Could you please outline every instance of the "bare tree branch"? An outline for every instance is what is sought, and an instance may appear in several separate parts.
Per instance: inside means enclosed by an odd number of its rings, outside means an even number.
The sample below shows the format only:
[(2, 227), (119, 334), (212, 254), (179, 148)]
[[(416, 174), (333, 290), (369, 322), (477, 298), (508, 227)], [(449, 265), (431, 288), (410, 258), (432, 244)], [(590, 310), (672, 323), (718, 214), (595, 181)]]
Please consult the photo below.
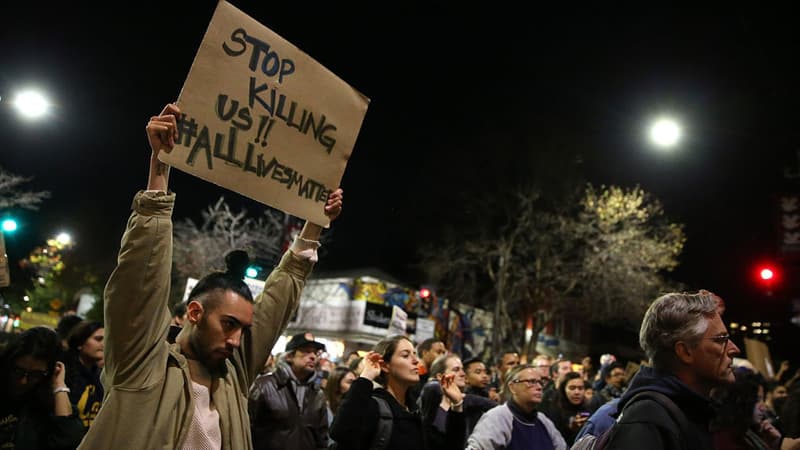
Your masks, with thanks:
[(665, 221), (661, 204), (639, 188), (599, 187), (588, 185), (580, 198), (572, 202), (548, 202), (535, 190), (520, 190), (508, 197), (514, 201), (508, 204), (491, 200), (481, 203), (482, 215), (472, 221), (474, 227), (421, 250), (422, 266), (439, 292), (455, 301), (485, 307), (489, 302), (495, 311), (495, 329), (492, 350), (496, 352), (514, 330), (523, 327), (526, 318), (541, 315), (548, 317), (566, 312), (582, 313), (591, 321), (639, 321), (648, 301), (667, 286), (662, 274), (675, 268), (685, 241), (682, 225)]
[(22, 190), (22, 186), (33, 179), (29, 177), (25, 177), (8, 172), (0, 167), (0, 209), (19, 207), (34, 210), (38, 210), (39, 204), (45, 199), (50, 197), (50, 191), (38, 191), (38, 192)]
[(221, 270), (225, 268), (224, 257), (230, 250), (241, 249), (246, 250), (252, 258), (261, 258), (271, 261), (277, 259), (283, 247), (285, 214), (273, 209), (265, 209), (264, 214), (256, 219), (248, 217), (245, 210), (234, 212), (225, 201), (223, 196), (216, 203), (207, 207), (201, 214), (203, 220), (199, 224), (188, 218), (174, 224), (174, 240), (173, 263), (179, 277), (197, 277), (202, 276), (213, 270)]

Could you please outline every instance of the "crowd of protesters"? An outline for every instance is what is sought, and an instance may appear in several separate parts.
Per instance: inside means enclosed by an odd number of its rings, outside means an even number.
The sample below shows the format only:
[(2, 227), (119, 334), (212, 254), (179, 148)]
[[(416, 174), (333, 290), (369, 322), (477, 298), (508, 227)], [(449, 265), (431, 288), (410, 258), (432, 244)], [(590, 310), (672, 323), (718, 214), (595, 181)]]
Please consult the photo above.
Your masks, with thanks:
[[(254, 449), (387, 448), (566, 449), (587, 436), (606, 440), (604, 448), (637, 448), (645, 440), (657, 448), (778, 449), (800, 448), (800, 386), (786, 361), (774, 377), (765, 377), (748, 365), (714, 368), (724, 372), (716, 382), (705, 381), (706, 396), (677, 376), (665, 375), (664, 362), (645, 363), (629, 381), (624, 363), (607, 354), (598, 359), (598, 370), (593, 371), (584, 357), (579, 365), (547, 354), (529, 357), (507, 349), (489, 364), (476, 357), (464, 359), (448, 350), (443, 341), (433, 338), (417, 344), (402, 336), (386, 337), (369, 352), (353, 353), (337, 362), (328, 360), (325, 347), (310, 332), (291, 336), (284, 351), (248, 386), (248, 421)], [(0, 408), (0, 442), (16, 443), (2, 448), (75, 449), (99, 413), (105, 395), (100, 373), (104, 364), (104, 325), (65, 315), (57, 330), (37, 326), (9, 340), (2, 352), (3, 387)], [(620, 418), (623, 406), (628, 417), (638, 413), (657, 418), (655, 412), (642, 412), (625, 403), (636, 402), (640, 409), (646, 405), (634, 395), (649, 386), (672, 397), (689, 425), (644, 425)], [(718, 328), (708, 340), (738, 353), (737, 349)], [(423, 349), (438, 354), (429, 364), (417, 356)]]
[[(76, 316), (63, 317), (55, 330), (36, 326), (6, 340), (0, 352), (0, 449), (329, 449), (618, 449), (800, 449), (800, 371), (791, 376), (788, 362), (782, 363), (776, 377), (768, 378), (749, 367), (732, 364), (740, 351), (732, 341), (721, 318), (725, 304), (711, 292), (665, 294), (652, 302), (641, 324), (639, 342), (647, 358), (631, 365), (607, 353), (595, 361), (586, 355), (524, 355), (511, 348), (486, 358), (455, 354), (437, 337), (415, 342), (405, 335), (387, 336), (366, 353), (353, 352), (339, 362), (325, 358), (325, 346), (308, 331), (293, 335), (280, 355), (270, 353), (298, 306), (300, 293), (316, 259), (322, 227), (308, 222), (270, 275), (263, 293), (254, 299), (243, 278), (250, 257), (241, 250), (226, 254), (227, 271), (208, 274), (190, 291), (187, 302), (168, 309), (174, 194), (168, 191), (169, 168), (158, 159), (159, 151), (170, 151), (177, 138), (178, 107), (170, 104), (146, 126), (152, 154), (146, 188), (135, 195), (117, 266), (105, 289), (105, 323), (85, 321)], [(322, 207), (332, 221), (342, 210), (342, 190), (335, 190)]]

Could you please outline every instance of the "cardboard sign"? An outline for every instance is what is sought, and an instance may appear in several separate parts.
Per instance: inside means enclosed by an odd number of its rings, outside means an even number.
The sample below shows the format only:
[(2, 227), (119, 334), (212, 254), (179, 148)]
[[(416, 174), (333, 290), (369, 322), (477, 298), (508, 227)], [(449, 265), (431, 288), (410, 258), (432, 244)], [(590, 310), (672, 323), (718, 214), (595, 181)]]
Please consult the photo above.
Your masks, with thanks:
[(330, 225), (323, 209), (329, 193), (338, 187), (352, 151), (369, 102), (367, 98), (296, 47), (227, 2), (220, 0), (177, 102), (183, 114), (178, 126), (179, 139), (171, 153), (160, 152), (159, 160), (171, 166), (322, 226)]
[(769, 376), (772, 371), (770, 350), (766, 343), (754, 339), (744, 338), (745, 350), (745, 354), (747, 359), (760, 374), (767, 376)]

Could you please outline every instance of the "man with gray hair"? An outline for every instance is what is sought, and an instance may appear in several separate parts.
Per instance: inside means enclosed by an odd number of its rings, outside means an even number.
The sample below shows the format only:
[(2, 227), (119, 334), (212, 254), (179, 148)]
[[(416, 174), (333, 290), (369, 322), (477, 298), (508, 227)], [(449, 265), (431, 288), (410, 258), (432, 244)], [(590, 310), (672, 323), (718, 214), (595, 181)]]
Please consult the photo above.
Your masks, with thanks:
[(661, 296), (652, 303), (645, 314), (640, 330), (640, 345), (649, 358), (651, 367), (643, 366), (631, 382), (628, 390), (621, 399), (619, 405), (620, 414), (606, 444), (606, 449), (639, 449), (645, 446), (650, 450), (673, 449), (713, 449), (712, 437), (708, 425), (713, 415), (709, 394), (713, 387), (735, 382), (732, 366), (733, 357), (741, 352), (732, 341), (720, 316), (723, 306), (721, 298), (707, 291), (695, 293), (672, 293)]

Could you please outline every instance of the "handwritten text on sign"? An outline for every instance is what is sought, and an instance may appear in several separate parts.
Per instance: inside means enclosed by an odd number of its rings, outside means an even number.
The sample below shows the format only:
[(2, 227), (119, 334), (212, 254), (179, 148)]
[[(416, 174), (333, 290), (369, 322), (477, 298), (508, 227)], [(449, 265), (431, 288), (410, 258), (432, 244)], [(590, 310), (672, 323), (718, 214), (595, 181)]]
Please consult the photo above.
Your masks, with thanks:
[(183, 88), (179, 102), (183, 114), (178, 123), (179, 139), (175, 150), (160, 157), (168, 164), (262, 202), (323, 225), (328, 223), (322, 207), (331, 191), (339, 185), (368, 105), (366, 98), (300, 50), (223, 0), (219, 3)]

